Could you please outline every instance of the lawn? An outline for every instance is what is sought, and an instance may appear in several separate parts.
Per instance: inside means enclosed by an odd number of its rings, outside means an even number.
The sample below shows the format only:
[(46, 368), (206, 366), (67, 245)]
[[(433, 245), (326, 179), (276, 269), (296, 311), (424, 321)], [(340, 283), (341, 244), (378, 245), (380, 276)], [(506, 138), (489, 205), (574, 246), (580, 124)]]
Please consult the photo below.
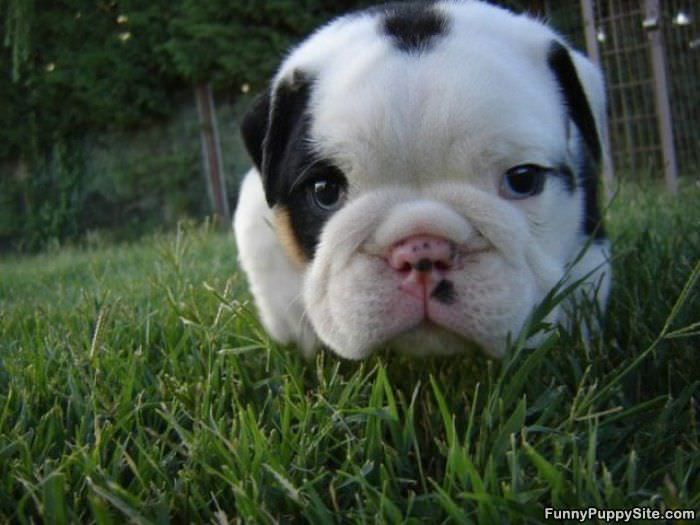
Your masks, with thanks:
[(532, 350), (517, 342), (503, 363), (475, 355), (446, 358), (411, 359), (382, 352), (362, 363), (344, 361), (325, 351), (307, 362), (293, 349), (272, 343), (258, 324), (242, 274), (237, 271), (233, 236), (186, 224), (177, 233), (154, 235), (132, 244), (108, 245), (95, 240), (79, 248), (61, 247), (40, 255), (0, 259), (0, 521), (67, 523), (311, 522), (316, 523), (543, 523), (546, 508), (609, 508), (700, 509), (700, 292), (700, 188), (688, 184), (677, 200), (654, 188), (624, 187), (609, 210), (608, 230), (615, 243), (615, 282), (604, 334), (591, 342), (552, 326), (545, 344)]

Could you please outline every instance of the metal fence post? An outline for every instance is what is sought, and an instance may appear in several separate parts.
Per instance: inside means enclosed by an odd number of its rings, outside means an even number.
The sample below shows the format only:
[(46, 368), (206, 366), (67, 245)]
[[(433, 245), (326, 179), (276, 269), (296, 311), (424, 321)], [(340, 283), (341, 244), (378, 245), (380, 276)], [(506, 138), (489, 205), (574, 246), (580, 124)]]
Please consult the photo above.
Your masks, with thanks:
[(659, 0), (645, 0), (645, 19), (643, 24), (649, 38), (654, 82), (654, 94), (658, 125), (661, 138), (665, 180), (667, 188), (671, 193), (676, 193), (678, 189), (678, 168), (674, 144), (671, 111), (669, 101), (669, 90), (668, 86), (666, 57), (662, 29), (662, 21)]

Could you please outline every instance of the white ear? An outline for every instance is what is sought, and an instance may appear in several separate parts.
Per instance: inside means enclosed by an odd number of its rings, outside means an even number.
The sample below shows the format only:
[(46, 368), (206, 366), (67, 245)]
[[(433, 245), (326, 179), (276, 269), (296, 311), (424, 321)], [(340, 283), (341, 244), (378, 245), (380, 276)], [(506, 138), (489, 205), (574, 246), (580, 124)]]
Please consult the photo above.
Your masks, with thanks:
[(319, 344), (317, 337), (306, 316), (301, 296), (302, 275), (289, 258), (280, 243), (273, 227), (273, 215), (266, 201), (260, 176), (256, 169), (251, 169), (245, 177), (241, 185), (239, 200), (234, 218), (233, 226), (238, 248), (239, 262), (246, 274), (264, 327), (275, 340), (281, 343), (295, 342), (301, 347), (305, 355), (312, 356)]

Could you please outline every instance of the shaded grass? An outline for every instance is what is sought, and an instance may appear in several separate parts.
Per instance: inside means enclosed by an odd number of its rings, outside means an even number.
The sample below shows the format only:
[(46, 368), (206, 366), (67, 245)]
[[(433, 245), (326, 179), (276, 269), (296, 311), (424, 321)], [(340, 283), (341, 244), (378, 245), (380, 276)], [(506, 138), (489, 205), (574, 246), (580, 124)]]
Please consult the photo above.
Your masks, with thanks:
[(177, 235), (152, 237), (136, 244), (60, 250), (43, 256), (0, 260), (0, 521), (156, 523), (251, 521), (255, 522), (534, 523), (544, 522), (544, 508), (629, 508), (640, 505), (663, 509), (700, 507), (700, 448), (697, 407), (700, 378), (697, 355), (700, 308), (697, 285), (700, 250), (700, 191), (691, 187), (676, 201), (656, 191), (624, 187), (609, 211), (609, 231), (615, 242), (615, 282), (604, 336), (588, 343), (576, 334), (553, 329), (543, 346), (533, 350), (516, 344), (511, 356), (500, 364), (476, 355), (418, 360), (382, 353), (358, 364), (322, 352), (309, 364), (295, 350), (271, 343), (255, 318), (242, 276), (236, 270), (232, 237), (186, 226)]

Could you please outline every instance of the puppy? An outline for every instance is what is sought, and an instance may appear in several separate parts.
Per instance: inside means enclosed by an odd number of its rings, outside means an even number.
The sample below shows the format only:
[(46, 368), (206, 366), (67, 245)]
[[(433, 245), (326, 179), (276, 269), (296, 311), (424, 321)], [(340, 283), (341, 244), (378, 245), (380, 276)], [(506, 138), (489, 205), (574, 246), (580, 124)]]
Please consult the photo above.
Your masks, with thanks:
[(362, 359), (384, 344), (400, 351), (425, 354), (452, 353), (475, 347), (501, 358), (536, 306), (560, 282), (582, 282), (575, 293), (548, 316), (551, 322), (565, 322), (582, 299), (593, 300), (603, 309), (611, 285), (607, 248), (597, 200), (598, 170), (601, 164), (601, 133), (605, 125), (605, 95), (601, 72), (553, 31), (532, 18), (473, 0), (443, 0), (389, 4), (343, 16), (319, 29), (289, 54), (271, 83), (242, 121), (242, 136), (254, 165), (243, 181), (234, 224), (240, 260), (265, 327), (278, 342), (295, 342), (309, 354), (322, 344), (345, 358)]

